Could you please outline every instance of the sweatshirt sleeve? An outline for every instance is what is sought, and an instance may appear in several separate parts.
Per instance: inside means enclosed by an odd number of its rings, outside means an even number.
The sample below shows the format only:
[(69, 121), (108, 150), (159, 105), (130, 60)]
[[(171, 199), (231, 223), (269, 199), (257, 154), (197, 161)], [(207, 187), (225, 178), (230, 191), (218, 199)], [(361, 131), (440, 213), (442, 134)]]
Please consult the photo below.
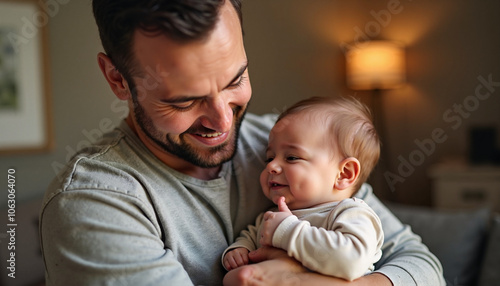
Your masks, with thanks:
[(172, 250), (165, 246), (161, 238), (160, 227), (153, 221), (154, 213), (150, 208), (135, 197), (115, 192), (108, 192), (83, 189), (60, 193), (54, 197), (43, 208), (41, 214), (40, 235), (46, 270), (46, 285), (117, 285), (156, 285), (167, 283), (174, 285), (194, 285), (184, 268), (176, 258)]
[(383, 241), (382, 227), (376, 214), (364, 203), (360, 200), (347, 199), (339, 203), (329, 214), (326, 228), (313, 226), (307, 221), (300, 220), (295, 216), (290, 216), (279, 225), (273, 237), (273, 245), (287, 251), (289, 255), (295, 258), (308, 268), (316, 272), (345, 279), (351, 281), (362, 276), (368, 272), (374, 269), (374, 264), (381, 256), (381, 248)]

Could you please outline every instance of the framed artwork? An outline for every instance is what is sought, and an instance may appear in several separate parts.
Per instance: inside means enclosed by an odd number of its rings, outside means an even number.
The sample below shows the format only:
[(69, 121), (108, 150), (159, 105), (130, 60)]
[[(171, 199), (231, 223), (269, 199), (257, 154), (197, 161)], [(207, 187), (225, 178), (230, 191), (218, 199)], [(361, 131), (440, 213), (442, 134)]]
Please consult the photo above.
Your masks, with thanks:
[(36, 0), (0, 0), (0, 154), (11, 154), (48, 151), (53, 147), (53, 138), (51, 114), (51, 103), (49, 93), (49, 75), (47, 41), (47, 26), (51, 16), (47, 8), (39, 5), (45, 2)]

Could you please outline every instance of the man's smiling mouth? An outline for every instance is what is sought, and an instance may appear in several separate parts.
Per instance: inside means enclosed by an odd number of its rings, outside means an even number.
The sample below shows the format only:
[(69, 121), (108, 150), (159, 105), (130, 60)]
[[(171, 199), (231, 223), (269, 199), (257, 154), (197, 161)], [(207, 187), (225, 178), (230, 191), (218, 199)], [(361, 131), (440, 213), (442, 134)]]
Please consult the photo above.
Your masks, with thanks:
[(210, 133), (192, 133), (191, 136), (204, 145), (209, 146), (216, 146), (225, 143), (228, 138), (230, 133), (228, 132), (214, 132)]
[(216, 133), (206, 134), (197, 134), (197, 135), (202, 137), (205, 138), (209, 138), (221, 136), (224, 133), (218, 132), (214, 132)]

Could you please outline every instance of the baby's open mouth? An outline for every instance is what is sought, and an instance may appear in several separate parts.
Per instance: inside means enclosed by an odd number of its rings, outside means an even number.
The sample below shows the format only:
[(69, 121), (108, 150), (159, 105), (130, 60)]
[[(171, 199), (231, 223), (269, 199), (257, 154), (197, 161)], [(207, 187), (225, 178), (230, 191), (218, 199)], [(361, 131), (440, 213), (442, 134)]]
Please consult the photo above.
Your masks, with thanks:
[(275, 182), (271, 181), (273, 182), (269, 182), (269, 186), (272, 188), (281, 187), (287, 186), (286, 185)]

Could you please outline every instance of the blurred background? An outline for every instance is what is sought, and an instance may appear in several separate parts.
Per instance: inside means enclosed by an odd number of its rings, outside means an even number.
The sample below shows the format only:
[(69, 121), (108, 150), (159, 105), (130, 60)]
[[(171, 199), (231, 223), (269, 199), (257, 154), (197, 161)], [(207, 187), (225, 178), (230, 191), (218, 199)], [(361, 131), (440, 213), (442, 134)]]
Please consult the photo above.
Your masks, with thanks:
[[(245, 45), (250, 64), (249, 69), (253, 92), (250, 111), (256, 113), (278, 113), (298, 100), (312, 96), (356, 96), (376, 111), (383, 129), (384, 159), (370, 180), (377, 195), (384, 201), (421, 206), (434, 206), (439, 199), (436, 190), (439, 180), (454, 176), (475, 178), (477, 174), (486, 174), (493, 182), (492, 192), (485, 194), (477, 193), (474, 185), (468, 189), (467, 198), (500, 205), (500, 173), (498, 169), (498, 136), (500, 121), (500, 1), (374, 0), (370, 1), (312, 0), (244, 0), (244, 15)], [(46, 71), (49, 75), (50, 95), (49, 107), (53, 146), (48, 151), (5, 153), (0, 154), (0, 173), (5, 179), (8, 168), (16, 169), (16, 201), (18, 206), (40, 199), (49, 183), (77, 149), (95, 141), (102, 132), (117, 124), (126, 114), (125, 105), (116, 99), (104, 79), (97, 65), (96, 54), (102, 50), (91, 11), (91, 0), (65, 1), (53, 1), (59, 7), (50, 17), (48, 24), (48, 47)], [(371, 40), (381, 40), (401, 43), (404, 53), (404, 83), (394, 88), (358, 90), (346, 86), (346, 53)], [(6, 209), (7, 195), (1, 195), (0, 209)], [(30, 206), (31, 211), (37, 213), (37, 207)], [(454, 195), (444, 192), (447, 197)]]
[[(389, 171), (399, 177), (392, 180), (393, 190), (388, 186), (374, 190), (384, 199), (412, 204), (427, 205), (432, 204), (431, 187), (427, 168), (442, 160), (467, 161), (470, 153), (470, 135), (472, 127), (492, 127), (497, 131), (500, 124), (500, 19), (495, 14), (500, 8), (500, 1), (483, 1), (479, 3), (468, 1), (343, 1), (321, 0), (308, 1), (294, 0), (244, 1), (245, 44), (250, 64), (250, 73), (253, 90), (250, 112), (259, 113), (277, 113), (298, 100), (312, 96), (356, 96), (371, 107), (373, 92), (348, 89), (345, 82), (345, 50), (369, 39), (396, 41), (404, 44), (406, 64), (406, 82), (403, 86), (381, 92), (385, 130)], [(114, 97), (97, 66), (96, 54), (102, 50), (91, 11), (91, 1), (71, 1), (60, 5), (58, 13), (49, 19), (48, 33), (51, 110), (53, 129), (54, 147), (51, 151), (34, 154), (1, 154), (0, 169), (4, 175), (11, 166), (17, 169), (17, 197), (20, 202), (41, 196), (55, 173), (78, 148), (96, 139), (100, 130), (107, 130), (108, 123), (117, 124), (126, 113), (125, 106)], [(422, 160), (416, 157), (412, 160), (409, 155), (419, 148), (415, 141), (429, 139), (436, 128), (444, 130), (447, 141), (436, 144), (434, 151)], [(479, 91), (492, 94), (486, 100), (468, 101), (481, 83), (480, 77), (492, 82), (488, 88)], [(414, 166), (414, 171), (399, 173), (398, 168), (405, 160)], [(7, 197), (0, 197), (0, 203), (5, 204)]]

